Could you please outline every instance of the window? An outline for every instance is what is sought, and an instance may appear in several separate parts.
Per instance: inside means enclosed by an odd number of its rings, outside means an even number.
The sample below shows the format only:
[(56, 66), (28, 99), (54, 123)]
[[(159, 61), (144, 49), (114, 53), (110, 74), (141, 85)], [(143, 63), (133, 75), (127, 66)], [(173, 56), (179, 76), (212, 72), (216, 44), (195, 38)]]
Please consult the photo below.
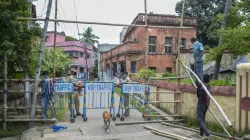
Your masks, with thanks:
[(80, 73), (84, 73), (84, 68), (80, 67)]
[(76, 51), (75, 52), (75, 57), (79, 57), (80, 56), (80, 52)]
[(181, 43), (180, 48), (184, 48), (182, 49), (186, 48), (186, 38), (181, 38)]
[(80, 52), (80, 57), (83, 58), (84, 57), (84, 53), (82, 52)]
[(166, 72), (171, 73), (172, 73), (172, 68), (171, 67), (167, 67), (166, 70)]
[(74, 52), (73, 51), (69, 51), (69, 55), (72, 56), (74, 56)]
[(165, 40), (165, 53), (171, 53), (172, 49), (172, 37), (166, 37)]
[(156, 52), (156, 36), (149, 36), (149, 52)]
[(131, 61), (131, 73), (136, 73), (136, 61)]
[(149, 67), (150, 70), (154, 70), (156, 73), (156, 67)]
[(48, 42), (49, 36), (46, 36), (46, 40), (44, 41)]

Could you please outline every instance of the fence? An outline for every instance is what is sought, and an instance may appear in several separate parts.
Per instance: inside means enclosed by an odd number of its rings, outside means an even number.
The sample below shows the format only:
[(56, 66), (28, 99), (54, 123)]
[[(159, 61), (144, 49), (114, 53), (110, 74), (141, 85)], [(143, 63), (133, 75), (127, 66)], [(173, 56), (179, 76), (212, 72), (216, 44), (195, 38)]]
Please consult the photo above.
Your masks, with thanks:
[(114, 121), (116, 120), (115, 113), (115, 106), (114, 83), (110, 82), (85, 82), (84, 85), (84, 89), (83, 108), (83, 120), (86, 121), (87, 121), (87, 109), (109, 109), (110, 113), (112, 116), (112, 120)]

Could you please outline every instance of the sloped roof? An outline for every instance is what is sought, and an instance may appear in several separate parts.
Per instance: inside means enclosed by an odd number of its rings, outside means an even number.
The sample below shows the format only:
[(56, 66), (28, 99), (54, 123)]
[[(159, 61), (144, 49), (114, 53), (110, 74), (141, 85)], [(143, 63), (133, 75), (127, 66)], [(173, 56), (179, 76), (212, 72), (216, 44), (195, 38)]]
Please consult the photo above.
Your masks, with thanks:
[[(204, 73), (209, 74), (210, 75), (214, 73), (215, 66), (211, 66), (205, 70), (204, 69)], [(219, 70), (220, 73), (229, 72), (236, 72), (233, 70), (222, 67), (220, 67), (220, 72)]]

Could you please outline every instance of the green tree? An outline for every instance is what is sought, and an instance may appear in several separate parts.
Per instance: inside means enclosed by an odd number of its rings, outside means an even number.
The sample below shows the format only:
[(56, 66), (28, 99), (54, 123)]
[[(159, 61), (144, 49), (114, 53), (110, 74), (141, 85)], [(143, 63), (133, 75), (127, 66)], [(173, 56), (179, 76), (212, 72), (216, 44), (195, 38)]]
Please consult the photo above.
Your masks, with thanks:
[[(215, 47), (218, 45), (219, 40), (218, 36), (215, 35), (215, 31), (220, 28), (220, 24), (217, 20), (217, 15), (224, 12), (225, 4), (226, 0), (186, 0), (185, 5), (184, 17), (197, 17), (197, 36), (198, 40), (202, 42), (204, 46)], [(181, 15), (182, 9), (182, 1), (181, 1), (176, 4), (175, 10), (177, 14)]]
[[(84, 29), (84, 33), (83, 31), (81, 40), (82, 41), (89, 44), (93, 45), (94, 55), (96, 58), (98, 55), (98, 50), (94, 45), (95, 43), (99, 43), (98, 39), (101, 39), (93, 33), (93, 31), (92, 27), (88, 27), (87, 29)], [(93, 70), (96, 70), (95, 75), (98, 75), (98, 63), (95, 63), (94, 68), (93, 66)]]
[[(63, 49), (59, 48), (57, 48), (56, 51), (55, 56), (56, 54), (56, 63), (55, 67), (57, 76), (62, 76), (70, 66), (70, 65), (73, 61), (73, 59), (68, 55), (63, 52)], [(48, 71), (49, 73), (53, 73), (53, 53), (49, 48), (45, 48), (44, 52), (44, 56), (42, 62), (42, 66), (41, 70), (44, 71)]]
[[(35, 23), (32, 24), (34, 25), (32, 28), (28, 29), (28, 22), (18, 21), (18, 17), (28, 17), (32, 15), (29, 11), (29, 7), (31, 3), (28, 3), (27, 0), (1, 0), (0, 5), (1, 12), (0, 13), (0, 57), (4, 56), (4, 53), (7, 53), (8, 61), (8, 72), (9, 76), (15, 72), (16, 68), (20, 68), (25, 72), (30, 72), (30, 70), (32, 66), (30, 64), (32, 60), (31, 54), (33, 49), (32, 44), (36, 43), (37, 39), (37, 37), (41, 36), (42, 31), (39, 25)], [(1, 69), (3, 67), (3, 63), (0, 64)]]
[[(228, 28), (223, 28), (218, 30), (217, 33), (223, 40), (219, 47), (214, 48), (210, 50), (210, 54), (207, 56), (206, 61), (211, 61), (216, 60), (217, 56), (221, 55), (225, 50), (228, 50), (233, 51), (235, 56), (242, 55), (246, 55), (250, 50), (250, 9), (250, 5), (248, 0), (241, 0), (234, 6), (232, 8), (228, 16), (227, 27)], [(218, 20), (221, 21), (223, 20), (223, 14), (219, 14), (218, 16)]]
[(88, 27), (86, 30), (85, 28), (83, 34), (82, 32), (82, 37), (81, 41), (82, 41), (89, 44), (94, 45), (95, 43), (99, 43), (98, 39), (101, 39), (99, 37), (93, 34), (93, 30), (92, 27)]

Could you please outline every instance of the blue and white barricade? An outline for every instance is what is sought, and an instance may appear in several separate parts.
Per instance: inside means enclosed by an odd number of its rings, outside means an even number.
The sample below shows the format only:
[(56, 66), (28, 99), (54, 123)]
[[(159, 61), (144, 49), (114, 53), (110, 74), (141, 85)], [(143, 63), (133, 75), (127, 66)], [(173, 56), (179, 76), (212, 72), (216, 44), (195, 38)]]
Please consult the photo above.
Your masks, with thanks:
[(75, 115), (74, 111), (75, 112), (74, 108), (75, 110), (74, 104), (75, 106), (74, 95), (74, 87), (73, 83), (55, 83), (54, 88), (55, 93), (70, 93), (71, 95), (71, 110), (70, 117), (70, 121), (73, 122), (75, 121), (75, 116), (74, 113)]
[(84, 89), (83, 108), (83, 114), (82, 116), (84, 121), (87, 121), (87, 109), (109, 109), (111, 115), (113, 116), (112, 119), (114, 122), (116, 119), (115, 114), (115, 110), (114, 87), (114, 83), (112, 82), (85, 82), (84, 85)]
[[(125, 117), (125, 113), (124, 109), (128, 110), (131, 109), (137, 109), (144, 108), (145, 106), (144, 102), (143, 95), (145, 95), (145, 86), (144, 84), (136, 83), (122, 83), (121, 90), (120, 102), (119, 103), (118, 113), (116, 116), (118, 117), (123, 116), (119, 119), (122, 121), (124, 121)], [(148, 84), (147, 89), (148, 98), (146, 99), (145, 99), (147, 104), (148, 103), (150, 102), (150, 84), (149, 86)], [(124, 98), (125, 94), (129, 94), (129, 98), (128, 96), (129, 101), (126, 101), (127, 102), (127, 106), (125, 107), (125, 100)], [(150, 108), (148, 107), (146, 108), (147, 112), (146, 114), (150, 114)], [(144, 112), (142, 116), (144, 116), (145, 112)], [(132, 100), (132, 103), (129, 102)]]

